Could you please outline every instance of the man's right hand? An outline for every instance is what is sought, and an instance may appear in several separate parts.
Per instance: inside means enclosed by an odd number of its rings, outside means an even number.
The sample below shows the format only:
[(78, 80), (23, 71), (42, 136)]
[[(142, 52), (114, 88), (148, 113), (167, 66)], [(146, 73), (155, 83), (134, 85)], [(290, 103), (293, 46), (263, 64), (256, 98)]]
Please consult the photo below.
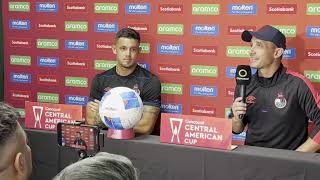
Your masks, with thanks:
[(97, 125), (99, 122), (96, 121), (99, 120), (100, 122), (99, 112), (99, 105), (100, 101), (96, 99), (92, 100), (94, 101), (90, 101), (87, 103), (86, 112), (86, 120), (89, 125)]
[(242, 97), (239, 97), (235, 99), (232, 105), (232, 109), (234, 117), (232, 119), (232, 131), (235, 133), (241, 133), (244, 129), (244, 125), (242, 121), (243, 120), (239, 118), (239, 115), (244, 115), (246, 112), (246, 106), (248, 106), (244, 103), (240, 101), (242, 101)]

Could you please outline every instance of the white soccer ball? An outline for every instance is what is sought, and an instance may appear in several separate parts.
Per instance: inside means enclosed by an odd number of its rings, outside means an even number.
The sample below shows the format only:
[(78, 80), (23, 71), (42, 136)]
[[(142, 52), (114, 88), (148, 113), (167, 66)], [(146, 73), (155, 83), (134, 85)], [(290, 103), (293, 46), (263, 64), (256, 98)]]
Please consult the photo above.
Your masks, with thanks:
[(142, 116), (143, 108), (143, 104), (141, 99), (139, 95), (132, 89), (125, 87), (117, 87), (112, 89), (105, 93), (100, 102), (99, 107), (99, 113), (100, 117), (104, 124), (110, 128), (119, 130), (132, 128), (138, 123)]

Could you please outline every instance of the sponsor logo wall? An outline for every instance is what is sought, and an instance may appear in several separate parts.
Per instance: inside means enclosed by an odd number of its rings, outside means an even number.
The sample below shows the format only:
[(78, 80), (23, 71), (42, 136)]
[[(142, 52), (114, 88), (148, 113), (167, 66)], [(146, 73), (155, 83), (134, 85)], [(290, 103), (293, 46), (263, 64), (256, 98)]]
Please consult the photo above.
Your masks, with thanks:
[(140, 65), (154, 73), (160, 78), (162, 85), (162, 112), (223, 117), (228, 113), (224, 110), (232, 103), (235, 83), (234, 79), (235, 67), (239, 64), (247, 64), (251, 45), (241, 41), (240, 35), (245, 29), (255, 30), (266, 24), (272, 25), (280, 29), (287, 37), (287, 49), (284, 54), (283, 63), (288, 67), (305, 75), (319, 89), (320, 75), (320, 4), (311, 0), (303, 1), (282, 1), (278, 3), (271, 1), (240, 1), (236, 3), (230, 0), (220, 1), (205, 0), (201, 1), (182, 0), (176, 1), (163, 0), (159, 1), (146, 0), (142, 1), (111, 1), (106, 2), (97, 0), (86, 1), (63, 0), (38, 1), (24, 0), (4, 0), (2, 6), (4, 28), (5, 94), (5, 100), (22, 110), (26, 100), (31, 101), (81, 105), (85, 105), (88, 100), (90, 85), (94, 75), (115, 66), (115, 58), (111, 50), (115, 34), (120, 29), (124, 27), (131, 27), (140, 32), (142, 36), (141, 48), (142, 52), (138, 60)]

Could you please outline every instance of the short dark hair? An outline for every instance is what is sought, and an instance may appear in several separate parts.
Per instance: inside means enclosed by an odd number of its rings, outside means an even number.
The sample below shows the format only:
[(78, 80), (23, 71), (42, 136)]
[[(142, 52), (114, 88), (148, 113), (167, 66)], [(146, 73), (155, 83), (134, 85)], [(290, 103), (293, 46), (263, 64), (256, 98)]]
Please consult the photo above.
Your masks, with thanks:
[(18, 122), (17, 122), (20, 116), (18, 112), (11, 106), (3, 102), (0, 102), (0, 147), (5, 145), (5, 144), (8, 140), (8, 139), (14, 135), (16, 131), (18, 126)]
[(136, 40), (140, 43), (140, 34), (135, 30), (131, 28), (124, 28), (120, 30), (119, 30), (116, 35), (116, 40), (117, 40), (122, 37), (131, 39), (135, 39)]
[(95, 180), (106, 180), (104, 179), (113, 180), (138, 180), (137, 170), (136, 170), (131, 161), (127, 158), (121, 155), (112, 154), (104, 152), (99, 152), (96, 156), (87, 158), (79, 161), (75, 163), (68, 166), (59, 173), (53, 180), (88, 180), (86, 179)]

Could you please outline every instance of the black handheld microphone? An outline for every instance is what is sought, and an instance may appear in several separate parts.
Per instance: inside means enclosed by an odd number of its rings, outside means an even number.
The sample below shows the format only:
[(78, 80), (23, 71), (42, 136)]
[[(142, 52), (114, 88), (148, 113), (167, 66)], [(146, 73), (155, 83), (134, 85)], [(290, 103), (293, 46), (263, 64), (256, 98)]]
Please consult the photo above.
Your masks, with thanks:
[[(236, 74), (235, 78), (236, 80), (236, 84), (240, 86), (240, 97), (242, 97), (242, 102), (245, 103), (246, 103), (246, 86), (250, 84), (251, 78), (251, 70), (250, 66), (246, 65), (238, 65), (236, 70)], [(239, 117), (239, 119), (243, 119), (244, 115), (245, 114), (240, 114)]]

